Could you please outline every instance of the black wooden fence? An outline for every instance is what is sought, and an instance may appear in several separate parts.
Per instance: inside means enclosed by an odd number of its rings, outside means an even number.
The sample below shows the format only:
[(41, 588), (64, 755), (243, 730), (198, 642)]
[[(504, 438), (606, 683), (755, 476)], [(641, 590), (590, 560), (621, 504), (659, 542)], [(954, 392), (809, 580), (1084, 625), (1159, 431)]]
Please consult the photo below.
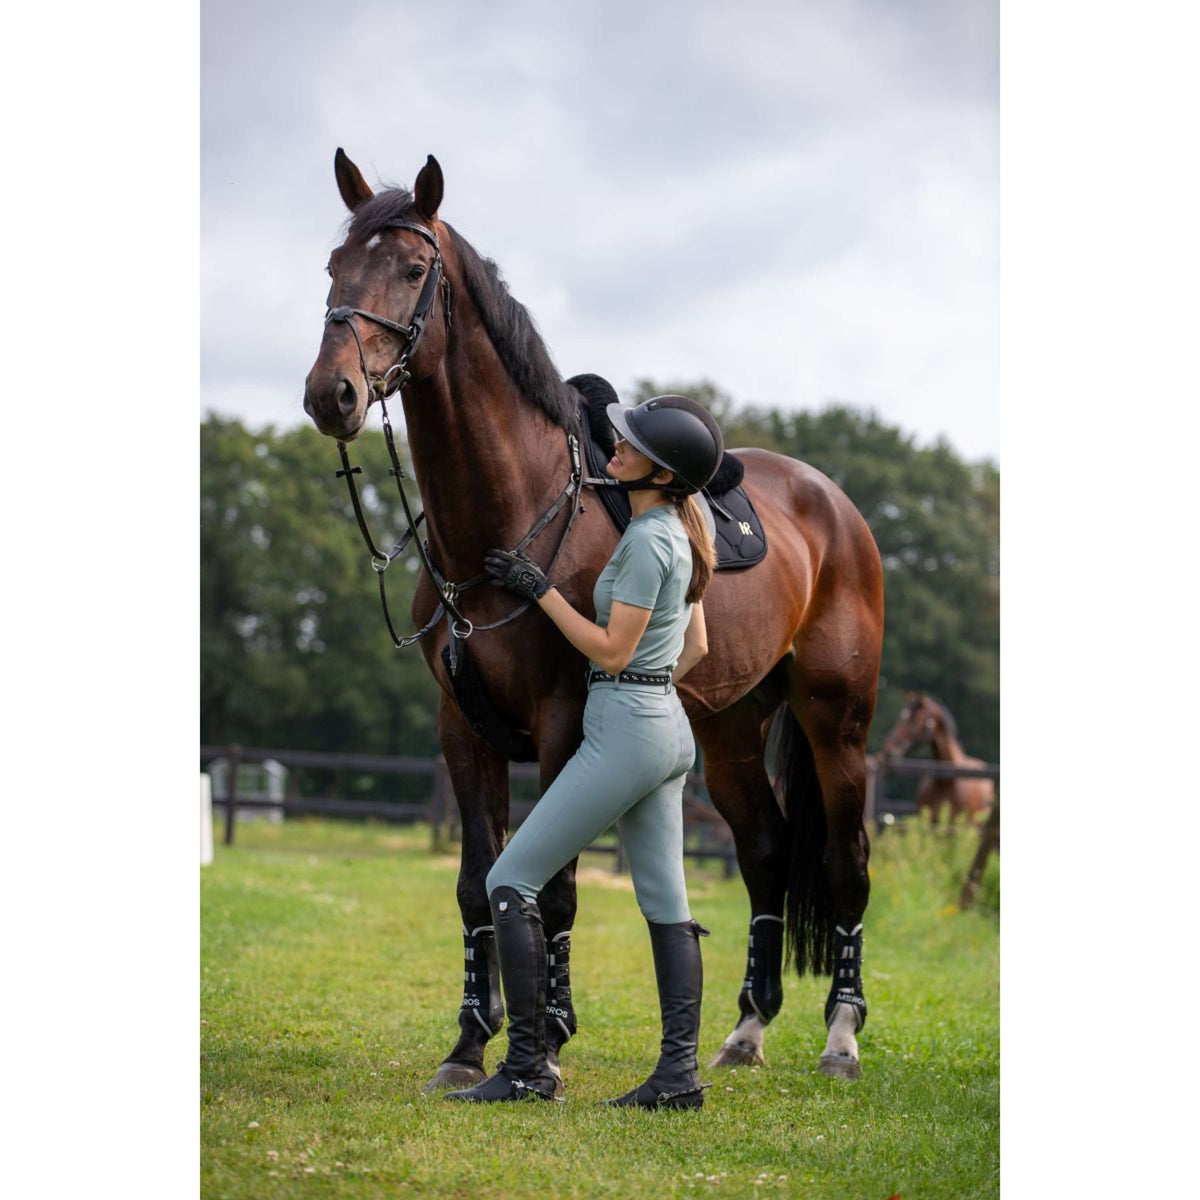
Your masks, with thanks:
[[(202, 745), (199, 753), (202, 768), (220, 758), (226, 762), (227, 789), (223, 795), (213, 794), (213, 806), (224, 809), (224, 844), (233, 844), (238, 810), (251, 809), (281, 811), (284, 816), (322, 815), (346, 818), (373, 818), (400, 823), (428, 822), (431, 827), (431, 845), (435, 849), (458, 837), (458, 811), (444, 759), (335, 753), (243, 747), (235, 744), (226, 746)], [(417, 775), (430, 780), (425, 799), (415, 802), (303, 796), (291, 793), (282, 800), (238, 795), (238, 769), (242, 764), (276, 762), (289, 769), (308, 768), (368, 775)], [(736, 860), (730, 829), (712, 807), (701, 774), (690, 773), (684, 787), (685, 855), (701, 861), (719, 860), (727, 878), (735, 872)], [(616, 855), (616, 869), (624, 870), (625, 858), (619, 838), (597, 841), (586, 850)], [(538, 780), (537, 764), (512, 763), (509, 768), (510, 779)], [(514, 799), (510, 804), (510, 825), (516, 829), (534, 805)]]
[(885, 758), (880, 755), (868, 759), (868, 789), (864, 821), (877, 824), (888, 813), (895, 815), (909, 815), (916, 812), (916, 801), (889, 799), (885, 796), (886, 776), (907, 777), (966, 778), (989, 778), (998, 783), (1000, 776), (999, 764), (986, 764), (981, 767), (960, 765), (932, 759), (905, 759)]
[[(323, 815), (347, 818), (375, 818), (399, 823), (429, 822), (433, 848), (441, 847), (458, 836), (458, 812), (444, 759), (253, 748), (201, 745), (201, 767), (223, 758), (227, 764), (227, 793), (213, 796), (213, 806), (225, 809), (224, 843), (233, 844), (238, 809), (281, 810), (284, 816)], [(302, 796), (291, 793), (281, 801), (237, 794), (238, 767), (245, 763), (261, 763), (274, 761), (287, 768), (310, 768), (362, 774), (426, 776), (430, 781), (425, 798), (416, 802)], [(927, 759), (885, 759), (873, 756), (870, 760), (865, 822), (877, 827), (890, 817), (915, 813), (916, 801), (888, 799), (885, 794), (886, 777), (989, 778), (999, 782), (999, 764), (971, 767)], [(702, 775), (692, 772), (685, 781), (684, 800), (686, 856), (701, 860), (721, 860), (726, 877), (731, 877), (737, 862), (730, 829), (709, 802)], [(976, 889), (988, 856), (999, 847), (999, 799), (982, 833), (980, 846), (963, 891), (964, 907)], [(595, 842), (588, 851), (615, 854), (617, 871), (625, 869), (624, 853), (618, 839)], [(509, 766), (510, 779), (538, 780), (537, 764), (513, 764)], [(511, 801), (510, 822), (515, 829), (532, 809), (532, 802)]]

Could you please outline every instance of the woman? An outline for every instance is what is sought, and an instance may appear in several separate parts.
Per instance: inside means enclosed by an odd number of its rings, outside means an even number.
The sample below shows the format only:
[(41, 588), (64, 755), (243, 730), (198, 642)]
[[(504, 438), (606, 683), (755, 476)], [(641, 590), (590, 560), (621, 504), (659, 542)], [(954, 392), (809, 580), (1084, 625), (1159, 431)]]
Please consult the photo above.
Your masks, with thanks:
[(575, 610), (527, 557), (493, 549), (485, 558), (493, 581), (535, 601), (575, 647), (588, 657), (588, 697), (584, 714), (584, 741), (497, 859), (487, 880), (508, 1020), (509, 1052), (495, 1074), (476, 1087), (446, 1094), (449, 1099), (487, 1102), (562, 1096), (561, 1082), (547, 1064), (545, 1034), (546, 946), (536, 897), (545, 883), (616, 820), (628, 857), (639, 906), (649, 925), (662, 1017), (661, 1057), (645, 1082), (608, 1104), (648, 1108), (701, 1108), (704, 1099), (697, 1058), (702, 978), (698, 937), (708, 932), (690, 917), (683, 871), (682, 789), (695, 755), (691, 730), (673, 685), (708, 651), (701, 598), (715, 565), (715, 549), (693, 495), (711, 480), (723, 456), (722, 432), (706, 409), (687, 397), (666, 395), (629, 409), (613, 403), (606, 410), (619, 438), (606, 472), (630, 491), (632, 519), (594, 588), (596, 623)]

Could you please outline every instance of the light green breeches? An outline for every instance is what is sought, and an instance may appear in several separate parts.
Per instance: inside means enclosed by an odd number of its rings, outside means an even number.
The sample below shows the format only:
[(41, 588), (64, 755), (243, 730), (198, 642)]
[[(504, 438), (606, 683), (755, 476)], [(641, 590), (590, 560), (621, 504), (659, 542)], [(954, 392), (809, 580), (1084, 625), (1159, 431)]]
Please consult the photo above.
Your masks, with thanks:
[(584, 712), (584, 741), (536, 805), (496, 861), (485, 882), (489, 897), (498, 886), (512, 887), (533, 901), (548, 880), (616, 821), (630, 866), (638, 904), (645, 918), (656, 923), (676, 923), (690, 920), (683, 869), (682, 791), (686, 774), (693, 764), (696, 752), (690, 727), (675, 689), (627, 683), (595, 682), (590, 689)]

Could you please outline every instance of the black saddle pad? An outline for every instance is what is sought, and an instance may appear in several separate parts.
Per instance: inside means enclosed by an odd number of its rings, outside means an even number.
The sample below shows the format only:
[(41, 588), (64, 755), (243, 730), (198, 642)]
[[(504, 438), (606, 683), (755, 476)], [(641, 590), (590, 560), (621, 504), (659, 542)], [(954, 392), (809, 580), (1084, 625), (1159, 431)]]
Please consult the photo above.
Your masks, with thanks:
[[(760, 519), (743, 487), (744, 463), (734, 455), (726, 451), (716, 475), (701, 495), (705, 502), (700, 508), (711, 515), (718, 570), (742, 569), (755, 565), (766, 556), (767, 545)], [(616, 391), (601, 376), (579, 375), (566, 381), (580, 396), (582, 437), (587, 475), (592, 478), (607, 478), (604, 468), (613, 454), (614, 442), (605, 406), (619, 401)], [(593, 490), (598, 494), (619, 532), (623, 532), (631, 518), (629, 492), (618, 486), (596, 486)]]

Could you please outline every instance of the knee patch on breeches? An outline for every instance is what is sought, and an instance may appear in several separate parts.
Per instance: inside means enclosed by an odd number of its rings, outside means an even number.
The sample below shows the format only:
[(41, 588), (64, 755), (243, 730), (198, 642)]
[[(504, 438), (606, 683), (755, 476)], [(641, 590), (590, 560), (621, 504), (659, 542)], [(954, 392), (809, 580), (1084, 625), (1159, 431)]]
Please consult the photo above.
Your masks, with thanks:
[(539, 889), (533, 889), (515, 879), (509, 863), (505, 862), (503, 853), (490, 870), (485, 881), (485, 889), (489, 899), (501, 888), (507, 888), (517, 892), (527, 901), (532, 900), (536, 901)]

